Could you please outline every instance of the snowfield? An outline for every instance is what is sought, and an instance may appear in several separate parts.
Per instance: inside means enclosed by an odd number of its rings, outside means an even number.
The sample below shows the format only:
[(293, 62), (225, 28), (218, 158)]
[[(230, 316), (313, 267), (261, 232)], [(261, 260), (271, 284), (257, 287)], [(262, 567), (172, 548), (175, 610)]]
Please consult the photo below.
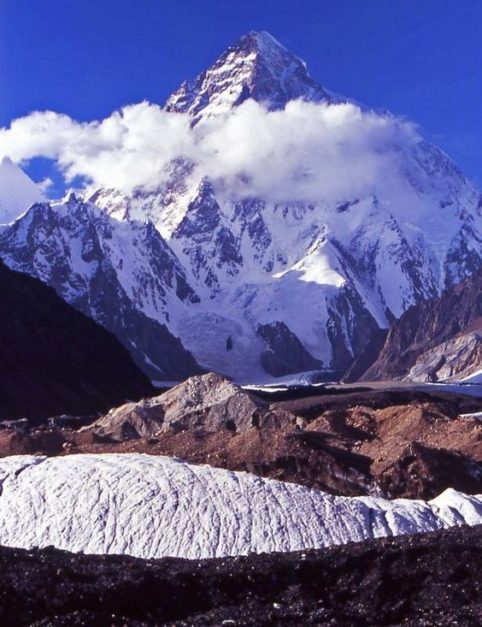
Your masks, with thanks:
[(0, 545), (29, 548), (49, 545), (75, 552), (128, 554), (144, 558), (171, 556), (187, 558), (203, 558), (266, 552), (307, 549), (383, 536), (430, 531), (457, 525), (482, 523), (482, 496), (467, 496), (450, 489), (430, 502), (403, 500), (389, 501), (371, 497), (348, 498), (336, 497), (297, 485), (262, 479), (250, 474), (188, 464), (176, 459), (135, 454), (113, 455), (103, 454), (48, 458), (29, 456), (16, 456), (0, 460)]

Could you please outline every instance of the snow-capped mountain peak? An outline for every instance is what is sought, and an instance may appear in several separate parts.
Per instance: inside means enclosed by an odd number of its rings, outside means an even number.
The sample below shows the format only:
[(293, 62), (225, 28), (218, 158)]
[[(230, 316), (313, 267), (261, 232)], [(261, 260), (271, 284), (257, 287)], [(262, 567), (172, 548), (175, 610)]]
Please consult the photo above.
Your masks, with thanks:
[[(443, 152), (411, 132), (398, 141), (400, 128), (391, 127), (390, 115), (368, 112), (333, 98), (309, 76), (305, 64), (267, 33), (247, 33), (196, 80), (184, 84), (168, 100), (165, 110), (190, 114), (195, 137), (230, 122), (229, 112), (245, 126), (230, 139), (237, 149), (243, 134), (254, 133), (274, 119), (275, 125), (264, 160), (248, 150), (238, 169), (219, 184), (219, 160), (208, 160), (199, 168), (195, 157), (173, 159), (159, 175), (159, 184), (125, 193), (117, 189), (98, 189), (85, 204), (73, 199), (57, 206), (39, 205), (0, 233), (0, 254), (9, 266), (32, 274), (53, 285), (63, 297), (115, 333), (129, 349), (136, 363), (154, 378), (183, 378), (200, 366), (249, 383), (316, 369), (340, 377), (370, 341), (370, 336), (420, 300), (435, 297), (445, 287), (456, 284), (482, 266), (482, 219), (480, 194)], [(250, 178), (245, 173), (278, 182), (280, 190), (262, 185), (245, 194), (236, 194), (236, 182)], [(249, 98), (257, 101), (262, 123), (251, 130), (238, 105)], [(309, 172), (310, 194), (292, 195), (292, 187)], [(310, 109), (317, 123), (307, 125), (309, 141), (300, 141), (300, 128), (310, 117)], [(215, 146), (222, 160), (229, 161), (229, 140)], [(351, 185), (350, 178), (358, 172), (366, 185)], [(341, 186), (329, 193), (331, 179), (341, 177)], [(283, 170), (285, 161), (293, 162), (294, 172)], [(333, 151), (317, 151), (328, 142)], [(312, 135), (321, 119), (322, 132)], [(274, 161), (270, 156), (279, 152), (283, 158)], [(295, 126), (289, 122), (295, 110)]]
[(267, 32), (253, 32), (245, 35), (235, 44), (227, 49), (212, 66), (192, 81), (186, 81), (170, 96), (165, 105), (165, 110), (187, 113), (193, 116), (194, 122), (227, 112), (251, 97), (271, 110), (283, 108), (289, 100), (300, 99), (314, 101), (331, 100), (330, 94), (311, 78), (303, 61), (285, 48)]
[(4, 157), (0, 163), (0, 224), (10, 223), (27, 210), (33, 203), (42, 201), (43, 197), (42, 193), (38, 186), (25, 174), (21, 168), (8, 157)]

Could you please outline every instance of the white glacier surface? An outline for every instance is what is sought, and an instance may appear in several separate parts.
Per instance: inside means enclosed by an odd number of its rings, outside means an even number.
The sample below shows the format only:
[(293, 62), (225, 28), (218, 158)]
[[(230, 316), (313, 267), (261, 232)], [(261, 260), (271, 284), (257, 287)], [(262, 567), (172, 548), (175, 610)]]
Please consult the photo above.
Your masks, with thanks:
[(185, 463), (177, 459), (136, 454), (99, 454), (49, 458), (30, 456), (16, 456), (0, 460), (0, 545), (29, 548), (49, 545), (75, 552), (128, 554), (144, 558), (171, 556), (187, 558), (204, 558), (277, 551), (301, 550), (383, 536), (430, 531), (455, 525), (482, 523), (482, 496), (468, 496), (449, 489), (431, 502), (401, 499), (392, 501), (371, 497), (337, 497), (298, 485), (264, 479), (250, 474)]

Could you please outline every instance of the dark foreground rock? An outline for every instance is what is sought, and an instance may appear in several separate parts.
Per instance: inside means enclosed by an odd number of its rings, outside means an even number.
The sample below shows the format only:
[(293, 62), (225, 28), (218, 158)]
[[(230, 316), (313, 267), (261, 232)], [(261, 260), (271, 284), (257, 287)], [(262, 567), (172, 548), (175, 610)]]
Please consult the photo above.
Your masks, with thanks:
[(91, 556), (68, 553), (51, 548), (27, 551), (0, 547), (0, 622), (3, 626), (34, 625), (247, 625), (306, 624), (331, 625), (481, 625), (482, 614), (482, 526), (456, 528), (446, 531), (350, 544), (323, 550), (198, 561), (173, 559), (141, 560), (125, 556)]
[(113, 405), (128, 399), (137, 399), (153, 392), (153, 388), (145, 375), (137, 368), (126, 350), (112, 334), (62, 300), (52, 288), (29, 276), (9, 269), (0, 260), (0, 415), (0, 419), (29, 418), (37, 422), (56, 414), (90, 414), (104, 411)]

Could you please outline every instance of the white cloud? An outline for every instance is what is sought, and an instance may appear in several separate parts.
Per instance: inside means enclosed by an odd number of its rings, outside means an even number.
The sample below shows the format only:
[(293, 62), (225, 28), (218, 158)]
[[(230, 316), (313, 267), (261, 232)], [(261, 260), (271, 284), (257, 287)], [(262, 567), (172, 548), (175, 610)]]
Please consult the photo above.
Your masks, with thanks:
[(291, 101), (283, 111), (268, 112), (254, 101), (248, 101), (229, 114), (208, 120), (191, 128), (188, 115), (164, 112), (159, 106), (144, 102), (126, 107), (101, 121), (80, 123), (66, 116), (52, 112), (36, 112), (12, 122), (9, 128), (0, 129), (0, 158), (6, 154), (19, 163), (40, 156), (54, 159), (69, 184), (77, 175), (96, 186), (116, 188), (127, 193), (140, 186), (155, 187), (163, 180), (165, 167), (173, 158), (184, 157), (196, 163), (196, 176), (207, 175), (220, 190), (228, 190), (231, 196), (260, 196), (277, 201), (286, 201), (352, 198), (369, 193), (385, 182), (392, 184), (398, 176), (399, 156), (418, 138), (412, 126), (395, 118), (364, 111), (352, 104), (326, 105)]
[(200, 143), (203, 153), (201, 160), (208, 175), (220, 184), (225, 183), (226, 188), (239, 194), (258, 195), (276, 200), (316, 200), (359, 196), (371, 192), (383, 182), (398, 176), (399, 155), (417, 138), (413, 127), (392, 117), (365, 112), (353, 104), (326, 105), (298, 101), (290, 102), (283, 111), (269, 112), (253, 101), (248, 101), (225, 119), (218, 118), (206, 123), (201, 131), (204, 135)]
[(53, 181), (50, 177), (46, 177), (40, 181), (36, 183), (36, 184), (41, 191), (45, 196), (48, 196), (48, 193), (50, 189), (54, 186), (54, 182)]

